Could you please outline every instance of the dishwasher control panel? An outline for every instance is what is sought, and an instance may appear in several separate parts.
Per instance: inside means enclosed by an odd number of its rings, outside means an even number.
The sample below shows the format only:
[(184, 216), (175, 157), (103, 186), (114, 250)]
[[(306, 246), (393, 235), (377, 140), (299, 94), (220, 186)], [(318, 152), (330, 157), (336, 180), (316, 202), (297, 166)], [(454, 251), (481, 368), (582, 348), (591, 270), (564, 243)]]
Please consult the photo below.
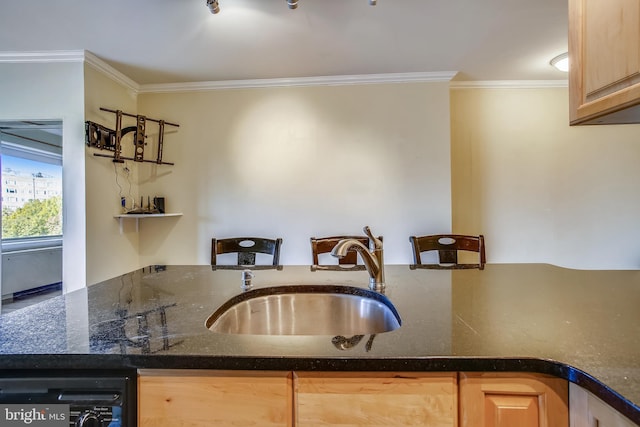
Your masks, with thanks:
[(134, 374), (103, 375), (96, 374), (90, 375), (45, 376), (30, 374), (19, 376), (11, 372), (1, 372), (0, 377), (0, 427), (24, 426), (33, 427), (135, 427), (136, 412), (135, 407), (136, 395)]

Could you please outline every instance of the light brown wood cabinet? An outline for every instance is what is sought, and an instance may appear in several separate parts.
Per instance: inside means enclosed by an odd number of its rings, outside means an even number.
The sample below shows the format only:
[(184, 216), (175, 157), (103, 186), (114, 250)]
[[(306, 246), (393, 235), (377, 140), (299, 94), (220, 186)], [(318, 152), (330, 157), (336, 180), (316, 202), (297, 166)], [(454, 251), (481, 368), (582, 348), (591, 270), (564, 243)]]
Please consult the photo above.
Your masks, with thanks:
[(453, 427), (457, 426), (457, 373), (351, 373), (327, 372), (323, 373), (297, 372), (294, 376), (294, 426), (299, 427), (339, 426), (344, 427), (360, 426), (393, 427), (406, 426)]
[(583, 388), (575, 384), (571, 383), (569, 386), (570, 400), (570, 427), (636, 427), (638, 426), (607, 404)]
[(202, 426), (233, 427), (249, 425), (311, 427), (338, 425), (342, 427), (361, 426), (383, 427), (392, 426), (467, 427), (568, 427), (568, 386), (566, 380), (533, 374), (474, 373), (384, 372), (286, 372), (252, 371), (164, 370), (140, 370), (138, 381), (138, 427), (198, 427)]
[(640, 123), (640, 3), (636, 0), (569, 0), (569, 57), (570, 61), (569, 84), (570, 106), (570, 124), (579, 124)]
[(243, 371), (140, 370), (138, 380), (138, 427), (179, 427), (183, 426), (196, 427), (202, 426), (231, 427), (256, 425), (268, 427), (292, 426), (292, 393), (291, 372)]
[(459, 380), (460, 416), (460, 427), (567, 427), (569, 422), (568, 411), (568, 385), (566, 380), (536, 374), (514, 373), (461, 373)]

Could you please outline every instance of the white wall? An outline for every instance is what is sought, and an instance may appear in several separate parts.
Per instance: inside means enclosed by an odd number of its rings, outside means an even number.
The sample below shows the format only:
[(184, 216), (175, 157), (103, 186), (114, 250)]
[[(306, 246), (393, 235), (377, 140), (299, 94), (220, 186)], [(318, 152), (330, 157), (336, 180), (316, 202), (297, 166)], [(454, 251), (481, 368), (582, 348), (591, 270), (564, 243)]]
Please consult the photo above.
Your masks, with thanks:
[[(640, 264), (640, 194), (636, 188), (640, 173), (639, 125), (568, 127), (568, 89), (449, 89), (448, 83), (422, 83), (247, 89), (137, 94), (82, 63), (0, 64), (0, 120), (62, 119), (65, 192), (63, 284), (66, 292), (153, 263), (208, 264), (211, 238), (242, 234), (284, 237), (282, 258), (285, 264), (308, 264), (309, 258), (308, 236), (359, 232), (366, 223), (385, 237), (386, 259), (388, 263), (407, 263), (411, 259), (408, 235), (447, 231), (486, 234), (489, 263), (544, 262), (575, 268), (637, 268)], [(85, 101), (87, 118), (112, 127), (113, 114), (98, 111), (101, 106), (134, 111), (180, 124), (179, 129), (166, 128), (164, 160), (176, 162), (176, 166), (129, 164), (133, 196), (166, 196), (168, 211), (183, 212), (183, 217), (141, 221), (139, 233), (132, 222), (125, 225), (122, 235), (113, 215), (118, 212), (120, 190), (112, 161), (95, 157), (84, 145)], [(152, 152), (158, 132), (150, 125), (148, 153)], [(119, 168), (119, 186), (129, 186)]]
[(582, 269), (636, 269), (640, 267), (640, 192), (637, 185), (640, 180), (640, 125), (590, 126), (568, 127), (568, 90), (564, 88), (540, 89), (456, 89), (451, 92), (452, 119), (453, 227), (457, 233), (485, 233), (489, 263), (541, 262)]
[(184, 217), (147, 220), (140, 226), (141, 263), (208, 264), (210, 259), (210, 241), (213, 236), (259, 235), (284, 238), (281, 257), (284, 264), (310, 264), (309, 236), (361, 233), (363, 225), (370, 225), (374, 233), (384, 235), (386, 262), (391, 263), (409, 263), (411, 255), (408, 237), (412, 234), (447, 231), (451, 229), (449, 93), (448, 82), (217, 90), (211, 91), (140, 94), (138, 107), (141, 114), (178, 123), (178, 131), (165, 135), (165, 160), (176, 162), (175, 166), (149, 166), (140, 169), (141, 194), (166, 196), (167, 211), (182, 212)]
[(0, 63), (0, 120), (46, 119), (51, 120), (63, 120), (63, 230), (64, 234), (63, 245), (64, 250), (63, 263), (63, 286), (65, 292), (84, 287), (86, 282), (85, 212), (84, 115), (84, 97), (83, 64), (79, 62), (59, 62), (55, 63)]
[[(120, 233), (119, 222), (113, 216), (120, 213), (120, 195), (137, 197), (138, 191), (137, 164), (133, 162), (115, 163), (109, 158), (95, 156), (94, 153), (112, 156), (114, 152), (87, 148), (83, 153), (83, 158), (86, 163), (86, 175), (87, 191), (86, 195), (87, 227), (87, 284), (93, 284), (142, 267), (139, 258), (139, 234), (135, 229), (135, 222), (128, 220), (123, 226), (123, 234)], [(85, 65), (85, 109), (86, 119), (114, 130), (116, 123), (114, 113), (101, 111), (100, 107), (137, 114), (137, 96), (133, 91), (90, 65)], [(123, 155), (131, 157), (133, 152), (133, 138), (131, 133), (123, 138)], [(122, 127), (130, 126), (136, 123), (135, 118), (123, 118)], [(125, 166), (130, 172), (124, 170)]]

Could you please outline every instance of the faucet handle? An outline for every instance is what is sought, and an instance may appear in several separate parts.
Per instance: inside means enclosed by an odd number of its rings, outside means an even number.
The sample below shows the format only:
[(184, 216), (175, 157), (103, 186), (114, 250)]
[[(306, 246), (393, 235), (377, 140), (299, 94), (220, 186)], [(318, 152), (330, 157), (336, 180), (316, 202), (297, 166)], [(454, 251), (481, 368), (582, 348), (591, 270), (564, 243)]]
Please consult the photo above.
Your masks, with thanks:
[(365, 226), (363, 229), (364, 233), (368, 236), (374, 247), (371, 247), (370, 250), (377, 250), (382, 249), (383, 245), (382, 241), (379, 238), (375, 237), (371, 231), (369, 226)]

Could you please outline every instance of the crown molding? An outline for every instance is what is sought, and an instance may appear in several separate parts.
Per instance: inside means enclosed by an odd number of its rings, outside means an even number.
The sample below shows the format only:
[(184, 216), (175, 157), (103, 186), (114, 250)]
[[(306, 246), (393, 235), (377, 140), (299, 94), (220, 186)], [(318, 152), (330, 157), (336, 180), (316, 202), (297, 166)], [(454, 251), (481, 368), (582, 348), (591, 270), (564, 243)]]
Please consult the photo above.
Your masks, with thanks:
[(0, 52), (0, 63), (24, 63), (35, 62), (42, 63), (65, 62), (82, 62), (84, 59), (84, 51), (33, 51), (29, 52)]
[(83, 58), (86, 64), (97, 70), (116, 82), (124, 86), (128, 89), (136, 93), (141, 89), (139, 84), (111, 66), (101, 59), (89, 51), (84, 50), (83, 53)]
[(551, 88), (559, 88), (568, 87), (568, 80), (505, 80), (501, 81), (453, 81), (449, 84), (451, 89), (471, 89), (475, 88), (488, 89), (528, 89)]
[(458, 72), (416, 72), (414, 73), (401, 73), (331, 76), (288, 78), (264, 79), (235, 80), (219, 81), (178, 83), (160, 84), (150, 84), (140, 85), (139, 93), (154, 93), (200, 91), (231, 89), (281, 87), (322, 86), (356, 85), (363, 84), (403, 83), (424, 82), (449, 82)]
[(0, 63), (52, 63), (67, 62), (86, 63), (105, 75), (135, 92), (139, 90), (140, 85), (99, 58), (90, 52), (85, 50), (72, 50), (70, 51), (42, 51), (20, 52), (0, 52)]
[(491, 81), (452, 81), (457, 71), (374, 74), (288, 78), (234, 80), (155, 84), (139, 84), (124, 74), (117, 70), (89, 51), (82, 50), (64, 51), (2, 52), (0, 52), (0, 63), (41, 63), (74, 62), (85, 63), (115, 81), (136, 93), (183, 92), (232, 89), (280, 87), (319, 86), (327, 86), (398, 83), (435, 82), (449, 82), (450, 89), (515, 89), (564, 88), (568, 87), (568, 80), (513, 80)]

